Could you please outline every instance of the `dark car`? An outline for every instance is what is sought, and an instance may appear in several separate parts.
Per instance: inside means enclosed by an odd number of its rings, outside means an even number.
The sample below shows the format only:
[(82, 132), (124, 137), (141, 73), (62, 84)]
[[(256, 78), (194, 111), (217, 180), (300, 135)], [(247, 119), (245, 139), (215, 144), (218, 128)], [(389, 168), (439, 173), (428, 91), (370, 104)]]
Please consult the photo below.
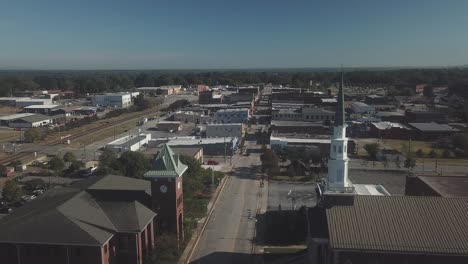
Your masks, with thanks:
[(219, 163), (219, 162), (212, 160), (208, 160), (207, 163), (207, 165), (218, 165)]
[(0, 209), (0, 214), (7, 214), (13, 211), (12, 210), (10, 207), (6, 206), (1, 206)]

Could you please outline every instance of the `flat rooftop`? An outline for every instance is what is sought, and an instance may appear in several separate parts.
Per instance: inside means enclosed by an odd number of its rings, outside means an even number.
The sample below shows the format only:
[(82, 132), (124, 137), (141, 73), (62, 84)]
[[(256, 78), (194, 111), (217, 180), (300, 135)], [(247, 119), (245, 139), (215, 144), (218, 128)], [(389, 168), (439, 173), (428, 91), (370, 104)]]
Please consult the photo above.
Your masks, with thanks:
[(122, 146), (120, 145), (130, 146), (135, 144), (145, 139), (146, 137), (146, 135), (139, 135), (137, 136), (126, 136), (118, 139), (109, 143), (108, 142), (108, 146)]
[(8, 121), (21, 118), (36, 115), (32, 113), (20, 113), (19, 114), (15, 114), (3, 116), (0, 117), (1, 122), (2, 121)]
[(322, 122), (314, 123), (316, 122), (310, 122), (292, 121), (288, 121), (272, 120), (271, 123), (272, 126), (300, 126), (305, 127), (303, 126), (318, 127), (322, 127), (324, 126)]
[(468, 197), (468, 177), (460, 176), (461, 177), (453, 176), (416, 176), (444, 197), (460, 197), (458, 198)]
[(55, 108), (59, 107), (59, 105), (51, 104), (46, 104), (44, 105), (32, 105), (24, 107), (24, 109), (44, 109)]

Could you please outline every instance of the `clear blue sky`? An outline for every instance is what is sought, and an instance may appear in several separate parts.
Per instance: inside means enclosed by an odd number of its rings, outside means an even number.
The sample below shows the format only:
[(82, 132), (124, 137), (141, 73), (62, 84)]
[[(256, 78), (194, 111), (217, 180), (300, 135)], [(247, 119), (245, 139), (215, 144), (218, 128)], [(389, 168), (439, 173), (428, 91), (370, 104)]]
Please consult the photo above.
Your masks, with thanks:
[(292, 0), (233, 0), (227, 1), (203, 0), (169, 1), (147, 0), (72, 0), (0, 0), (0, 69), (155, 69), (222, 68), (335, 67), (344, 64), (349, 67), (400, 66), (439, 66), (468, 64), (468, 0), (462, 0)]

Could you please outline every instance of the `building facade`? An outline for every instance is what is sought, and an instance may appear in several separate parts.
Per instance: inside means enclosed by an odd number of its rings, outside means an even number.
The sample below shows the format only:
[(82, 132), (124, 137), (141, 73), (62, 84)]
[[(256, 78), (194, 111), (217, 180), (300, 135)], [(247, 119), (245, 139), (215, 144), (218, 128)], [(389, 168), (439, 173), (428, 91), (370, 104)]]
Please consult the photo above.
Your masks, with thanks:
[(240, 139), (243, 137), (244, 133), (244, 125), (241, 123), (231, 123), (227, 124), (207, 124), (206, 129), (206, 137), (236, 137)]
[(137, 92), (135, 93), (118, 93), (110, 94), (96, 95), (92, 98), (93, 104), (93, 105), (98, 106), (105, 106), (121, 108), (125, 108), (130, 106), (134, 103), (132, 97), (136, 97), (139, 93)]
[(215, 112), (215, 117), (218, 123), (246, 123), (249, 121), (250, 117), (250, 110), (247, 108), (241, 108), (237, 109), (222, 109)]

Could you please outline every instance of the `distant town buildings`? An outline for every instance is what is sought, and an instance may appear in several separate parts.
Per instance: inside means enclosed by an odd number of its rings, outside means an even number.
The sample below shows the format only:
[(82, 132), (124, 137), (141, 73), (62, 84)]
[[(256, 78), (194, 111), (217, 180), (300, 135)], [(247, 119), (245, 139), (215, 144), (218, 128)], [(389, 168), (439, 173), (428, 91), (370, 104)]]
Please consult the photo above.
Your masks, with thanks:
[(133, 99), (131, 98), (138, 96), (139, 92), (134, 92), (130, 93), (111, 93), (99, 95), (94, 95), (92, 98), (93, 105), (98, 106), (107, 106), (120, 108), (124, 108), (128, 107), (133, 104)]

